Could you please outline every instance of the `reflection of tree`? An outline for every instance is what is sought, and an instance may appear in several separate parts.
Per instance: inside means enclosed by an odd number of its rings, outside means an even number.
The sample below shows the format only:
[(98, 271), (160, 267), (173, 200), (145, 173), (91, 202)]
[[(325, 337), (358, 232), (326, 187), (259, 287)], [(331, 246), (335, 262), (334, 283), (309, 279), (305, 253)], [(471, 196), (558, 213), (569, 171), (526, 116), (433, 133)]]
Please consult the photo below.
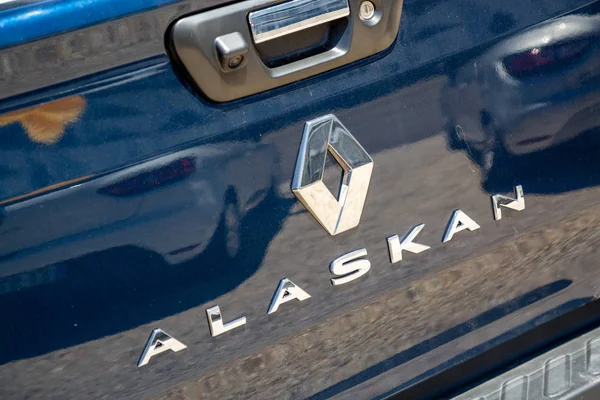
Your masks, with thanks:
[(74, 122), (79, 118), (86, 106), (86, 100), (81, 96), (73, 96), (36, 106), (15, 111), (0, 115), (0, 127), (14, 123), (20, 123), (27, 135), (33, 142), (43, 144), (53, 144), (60, 140), (64, 133), (67, 125)]

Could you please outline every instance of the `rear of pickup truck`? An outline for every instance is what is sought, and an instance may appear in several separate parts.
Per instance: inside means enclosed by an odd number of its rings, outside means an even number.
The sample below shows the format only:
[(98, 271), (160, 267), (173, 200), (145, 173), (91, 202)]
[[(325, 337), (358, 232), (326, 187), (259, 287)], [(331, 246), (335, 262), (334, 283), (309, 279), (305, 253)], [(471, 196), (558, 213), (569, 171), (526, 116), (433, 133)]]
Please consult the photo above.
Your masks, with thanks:
[(0, 357), (0, 399), (384, 399), (489, 399), (597, 398), (600, 369), (600, 294), (600, 2), (585, 0), (286, 0), (0, 0)]

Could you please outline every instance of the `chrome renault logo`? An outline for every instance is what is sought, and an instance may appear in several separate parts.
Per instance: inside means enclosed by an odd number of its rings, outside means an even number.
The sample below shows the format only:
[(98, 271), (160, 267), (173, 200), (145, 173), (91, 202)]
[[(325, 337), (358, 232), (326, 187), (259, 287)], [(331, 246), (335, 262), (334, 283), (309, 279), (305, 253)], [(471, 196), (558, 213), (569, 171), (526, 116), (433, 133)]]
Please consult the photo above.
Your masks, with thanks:
[[(373, 160), (365, 150), (335, 116), (331, 114), (306, 122), (292, 183), (292, 191), (307, 209), (317, 220), (330, 235), (335, 235), (356, 227), (359, 223), (368, 190), (373, 167)], [(344, 170), (340, 191), (337, 200), (323, 182), (325, 163), (328, 150)]]

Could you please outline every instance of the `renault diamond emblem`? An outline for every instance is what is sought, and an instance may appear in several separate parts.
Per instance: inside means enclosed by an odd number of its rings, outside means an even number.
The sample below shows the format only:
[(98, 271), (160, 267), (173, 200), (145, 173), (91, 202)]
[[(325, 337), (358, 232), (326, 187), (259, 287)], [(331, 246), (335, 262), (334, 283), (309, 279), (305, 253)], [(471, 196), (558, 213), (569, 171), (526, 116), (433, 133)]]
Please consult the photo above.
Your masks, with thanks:
[[(292, 184), (292, 191), (329, 234), (335, 235), (356, 227), (359, 223), (363, 207), (365, 202), (373, 167), (373, 160), (365, 150), (334, 115), (326, 115), (310, 121), (306, 123), (301, 143)], [(329, 191), (323, 181), (326, 158), (329, 150), (344, 171), (338, 199)]]

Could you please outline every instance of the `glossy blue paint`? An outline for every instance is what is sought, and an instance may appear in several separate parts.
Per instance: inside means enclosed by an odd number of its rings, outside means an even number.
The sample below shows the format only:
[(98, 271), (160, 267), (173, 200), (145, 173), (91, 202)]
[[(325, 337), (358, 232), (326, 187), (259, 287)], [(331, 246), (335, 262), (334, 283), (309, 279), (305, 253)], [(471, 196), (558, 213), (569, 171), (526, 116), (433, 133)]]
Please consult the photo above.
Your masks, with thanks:
[(176, 3), (182, 0), (129, 0), (125, 1), (105, 0), (41, 0), (32, 3), (20, 4), (13, 8), (0, 9), (0, 28), (3, 32), (0, 36), (0, 49), (6, 47), (52, 35), (83, 28), (116, 18), (120, 18), (130, 14), (148, 11), (166, 5)]
[[(0, 352), (0, 381), (11, 380), (11, 385), (0, 385), (0, 397), (10, 399), (30, 396), (80, 398), (84, 386), (88, 397), (147, 398), (182, 387), (194, 394), (267, 397), (288, 394), (296, 398), (326, 398), (338, 394), (359, 398), (393, 393), (595, 299), (598, 282), (595, 227), (600, 176), (593, 104), (600, 104), (592, 60), (598, 49), (597, 41), (575, 62), (533, 77), (558, 82), (556, 92), (543, 92), (552, 85), (527, 82), (525, 94), (503, 93), (504, 86), (492, 86), (494, 73), (483, 66), (499, 60), (497, 50), (508, 43), (523, 44), (549, 17), (560, 26), (567, 11), (576, 16), (599, 15), (600, 2), (572, 12), (584, 3), (576, 1), (454, 3), (406, 1), (399, 41), (384, 54), (269, 93), (226, 104), (212, 104), (191, 89), (164, 54), (4, 101), (0, 108), (0, 313), (5, 321), (0, 338), (9, 345)], [(375, 170), (360, 226), (342, 235), (330, 238), (295, 199), (289, 188), (305, 120), (334, 112), (375, 160)], [(457, 139), (447, 125), (489, 127), (489, 117), (524, 110), (529, 97), (566, 115), (564, 121), (580, 121), (569, 140), (523, 154), (505, 153), (498, 141), (515, 137), (508, 124), (496, 124), (496, 128)], [(331, 288), (328, 266), (335, 257), (365, 246), (373, 266), (368, 279), (350, 287)], [(422, 255), (407, 254), (400, 267), (389, 265), (385, 237), (403, 233), (420, 222), (426, 225), (418, 240), (433, 247)], [(134, 365), (151, 329), (161, 327), (189, 346), (183, 352), (158, 356), (139, 370)], [(268, 318), (265, 311), (278, 281), (286, 276), (312, 294), (310, 305), (289, 305)], [(489, 208), (490, 194), (509, 193), (515, 183), (524, 185), (527, 209), (494, 222)], [(247, 327), (211, 339), (203, 310), (218, 303), (227, 320), (246, 315)], [(453, 209), (461, 208), (482, 226), (477, 232), (462, 232), (448, 244), (439, 241)], [(557, 79), (561, 72), (590, 64), (584, 90)], [(533, 124), (525, 132), (556, 133), (546, 116), (534, 113)], [(503, 167), (491, 174), (485, 156), (502, 149)], [(65, 123), (63, 132), (48, 122), (48, 114)]]

